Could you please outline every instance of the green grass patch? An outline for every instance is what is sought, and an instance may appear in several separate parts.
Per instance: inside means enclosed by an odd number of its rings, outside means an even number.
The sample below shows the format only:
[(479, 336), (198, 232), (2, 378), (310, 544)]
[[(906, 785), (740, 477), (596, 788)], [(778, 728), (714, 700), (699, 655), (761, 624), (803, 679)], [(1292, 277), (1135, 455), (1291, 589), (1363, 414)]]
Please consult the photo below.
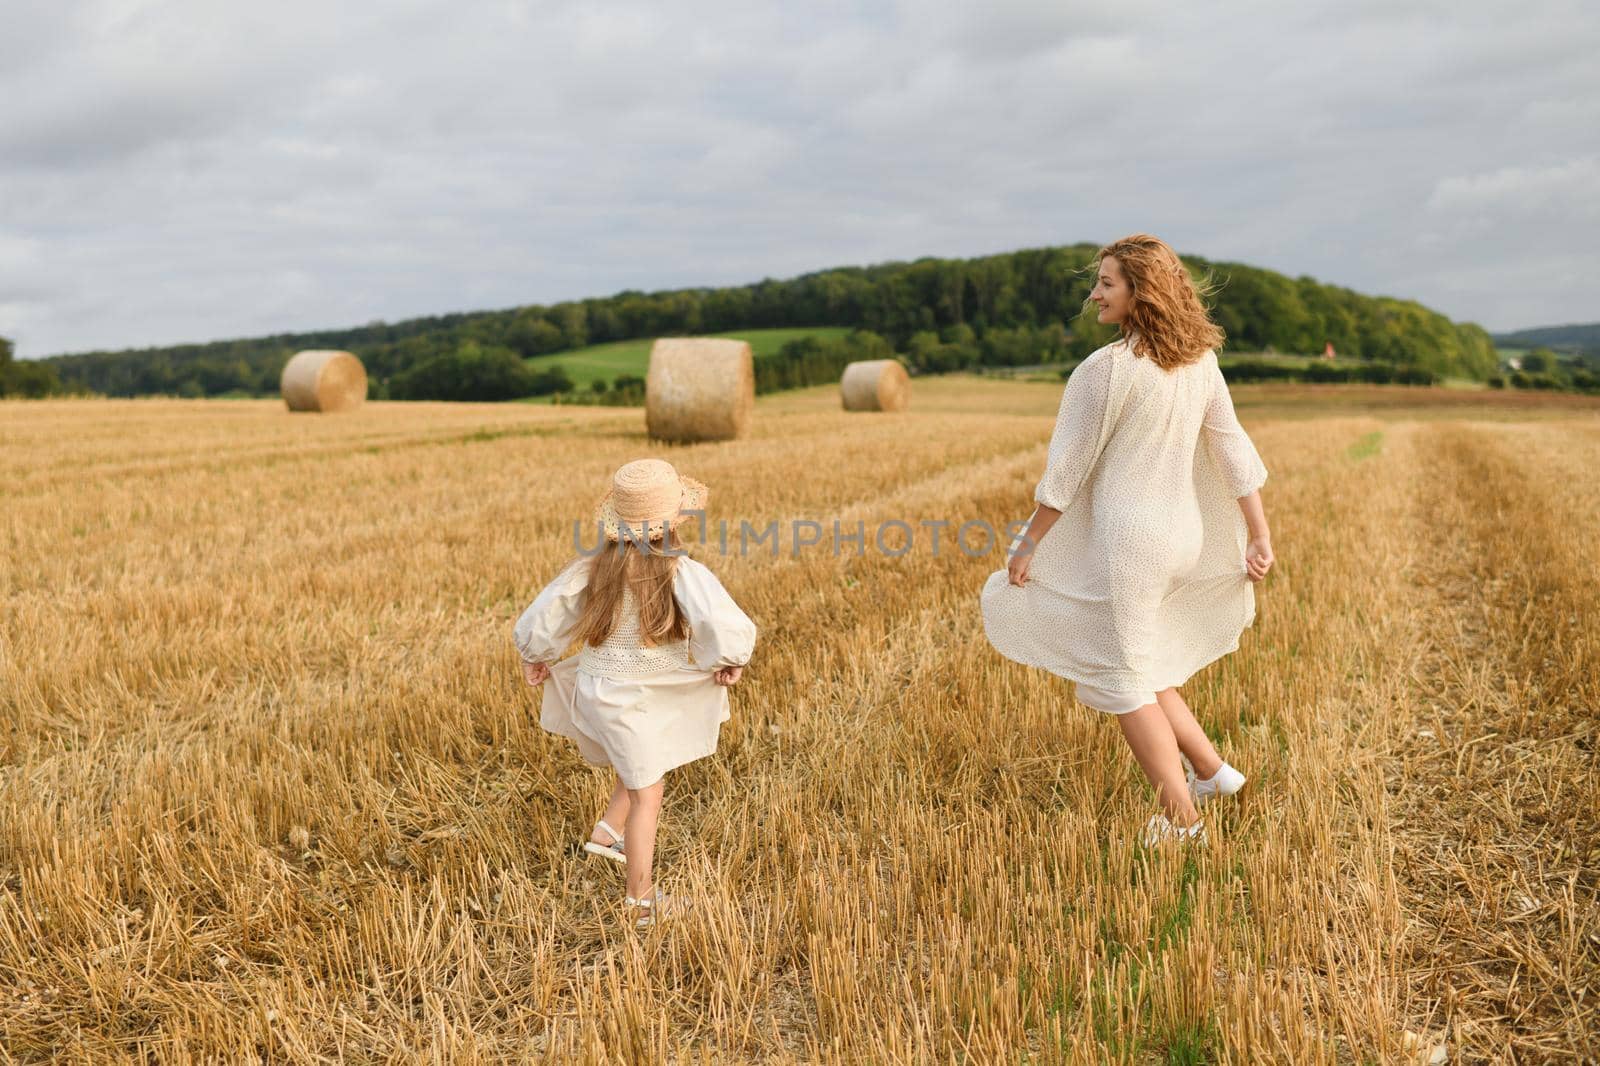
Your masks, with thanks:
[(1193, 1024), (1175, 1029), (1169, 1033), (1165, 1042), (1165, 1062), (1170, 1066), (1206, 1066), (1216, 1061), (1215, 1050), (1217, 1042), (1217, 1034), (1212, 1026), (1208, 1024)]
[(1194, 886), (1199, 877), (1199, 869), (1193, 854), (1186, 854), (1181, 876), (1178, 897), (1164, 912), (1159, 921), (1155, 938), (1157, 952), (1163, 952), (1173, 946), (1186, 935), (1193, 922)]
[[(644, 377), (648, 371), (649, 353), (655, 338), (641, 338), (598, 345), (526, 359), (527, 366), (536, 371), (556, 365), (563, 366), (579, 391), (587, 390), (595, 380), (611, 381), (621, 373)], [(811, 327), (733, 331), (710, 336), (744, 340), (750, 344), (754, 358), (759, 359), (774, 355), (789, 341), (809, 336), (830, 339), (846, 336), (852, 330), (847, 327)]]
[(1231, 352), (1218, 357), (1219, 366), (1225, 368), (1238, 363), (1265, 363), (1303, 369), (1311, 364), (1323, 362), (1321, 355), (1302, 355), (1261, 352)]
[(1347, 451), (1349, 458), (1355, 461), (1363, 460), (1379, 453), (1383, 436), (1382, 431), (1375, 431), (1364, 435), (1351, 445)]

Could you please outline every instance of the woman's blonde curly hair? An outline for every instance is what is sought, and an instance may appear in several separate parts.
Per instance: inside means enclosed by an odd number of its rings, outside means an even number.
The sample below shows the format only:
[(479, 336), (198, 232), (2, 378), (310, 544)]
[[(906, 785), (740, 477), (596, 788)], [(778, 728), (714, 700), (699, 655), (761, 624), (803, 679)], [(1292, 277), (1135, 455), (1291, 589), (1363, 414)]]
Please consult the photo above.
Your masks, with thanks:
[(1093, 268), (1097, 277), (1104, 258), (1115, 257), (1133, 292), (1129, 314), (1120, 325), (1124, 340), (1130, 340), (1135, 354), (1169, 370), (1197, 361), (1206, 351), (1219, 349), (1224, 340), (1224, 332), (1210, 319), (1201, 292), (1173, 249), (1158, 237), (1140, 233), (1119, 239), (1099, 249)]

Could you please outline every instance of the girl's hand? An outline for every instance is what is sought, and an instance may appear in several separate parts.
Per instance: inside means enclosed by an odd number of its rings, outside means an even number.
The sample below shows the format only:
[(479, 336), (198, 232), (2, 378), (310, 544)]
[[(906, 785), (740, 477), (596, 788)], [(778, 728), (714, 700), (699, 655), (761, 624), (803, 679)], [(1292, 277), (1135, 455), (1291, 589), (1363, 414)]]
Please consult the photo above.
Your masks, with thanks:
[(737, 682), (742, 675), (742, 667), (722, 667), (713, 672), (713, 682), (722, 686), (731, 686)]
[(1011, 556), (1008, 562), (1008, 579), (1010, 584), (1021, 587), (1026, 583), (1031, 562), (1031, 552), (1020, 552)]
[(549, 664), (523, 661), (521, 665), (525, 682), (531, 687), (536, 687), (551, 676), (551, 670)]
[(1269, 536), (1263, 535), (1251, 539), (1248, 544), (1245, 555), (1248, 578), (1253, 582), (1261, 582), (1275, 561), (1270, 542)]

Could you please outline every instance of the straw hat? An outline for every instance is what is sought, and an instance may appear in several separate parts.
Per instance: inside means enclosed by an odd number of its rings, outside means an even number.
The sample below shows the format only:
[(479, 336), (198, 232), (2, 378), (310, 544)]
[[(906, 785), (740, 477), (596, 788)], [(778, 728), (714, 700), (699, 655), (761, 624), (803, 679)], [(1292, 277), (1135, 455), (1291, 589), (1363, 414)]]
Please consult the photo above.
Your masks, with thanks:
[(644, 459), (626, 463), (615, 472), (611, 489), (596, 507), (594, 514), (609, 541), (621, 539), (623, 525), (629, 526), (631, 539), (639, 539), (640, 532), (648, 528), (647, 539), (656, 540), (691, 516), (685, 511), (703, 511), (710, 491), (705, 485), (691, 478), (681, 477), (670, 463), (657, 459)]

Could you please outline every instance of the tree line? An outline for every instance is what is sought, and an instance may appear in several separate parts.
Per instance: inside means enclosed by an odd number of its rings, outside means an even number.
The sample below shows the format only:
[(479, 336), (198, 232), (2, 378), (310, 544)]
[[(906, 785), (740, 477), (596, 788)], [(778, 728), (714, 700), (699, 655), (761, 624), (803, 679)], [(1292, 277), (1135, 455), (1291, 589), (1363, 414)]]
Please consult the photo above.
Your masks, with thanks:
[(1525, 352), (1513, 362), (1509, 373), (1490, 375), (1487, 383), (1495, 389), (1510, 386), (1515, 388), (1600, 393), (1600, 355), (1560, 353), (1548, 347), (1537, 347)]
[(65, 389), (56, 368), (49, 364), (38, 361), (15, 361), (13, 344), (8, 338), (0, 337), (0, 398), (8, 397), (39, 398), (62, 393)]
[[(769, 279), (745, 286), (620, 293), (609, 297), (371, 324), (360, 327), (176, 346), (58, 356), (48, 360), (66, 384), (110, 395), (273, 393), (286, 358), (301, 348), (347, 348), (363, 359), (377, 396), (453, 399), (454, 376), (469, 372), (489, 382), (476, 392), (570, 392), (570, 383), (515, 372), (511, 362), (604, 342), (658, 336), (711, 334), (743, 329), (845, 326), (876, 335), (911, 366), (933, 372), (989, 365), (1027, 365), (1080, 358), (1114, 336), (1085, 310), (1095, 245), (1081, 244), (965, 259), (937, 258), (825, 270), (785, 280)], [(1213, 313), (1234, 351), (1320, 352), (1328, 342), (1343, 356), (1390, 363), (1438, 374), (1485, 380), (1498, 366), (1490, 336), (1476, 325), (1457, 323), (1412, 301), (1373, 296), (1240, 264), (1186, 257), (1190, 268), (1214, 287)]]
[(1528, 349), (1541, 349), (1574, 356), (1587, 357), (1579, 361), (1593, 365), (1600, 361), (1600, 323), (1585, 323), (1527, 329), (1494, 335), (1493, 339), (1500, 347)]

